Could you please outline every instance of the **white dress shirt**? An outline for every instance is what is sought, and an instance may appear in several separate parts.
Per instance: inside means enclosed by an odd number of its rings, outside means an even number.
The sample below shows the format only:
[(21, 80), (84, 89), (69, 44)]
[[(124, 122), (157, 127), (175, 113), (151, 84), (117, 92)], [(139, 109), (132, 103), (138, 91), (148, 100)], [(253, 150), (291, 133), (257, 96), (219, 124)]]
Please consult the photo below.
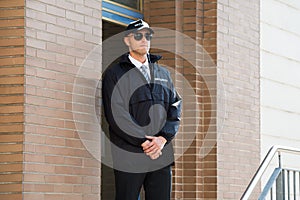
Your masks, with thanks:
[(140, 73), (144, 73), (141, 71), (141, 66), (144, 65), (148, 74), (148, 75), (150, 78), (151, 80), (151, 77), (150, 72), (148, 59), (145, 59), (147, 60), (143, 63), (142, 63), (135, 59), (130, 55), (129, 56), (128, 55), (129, 59), (135, 66), (136, 67), (142, 72)]

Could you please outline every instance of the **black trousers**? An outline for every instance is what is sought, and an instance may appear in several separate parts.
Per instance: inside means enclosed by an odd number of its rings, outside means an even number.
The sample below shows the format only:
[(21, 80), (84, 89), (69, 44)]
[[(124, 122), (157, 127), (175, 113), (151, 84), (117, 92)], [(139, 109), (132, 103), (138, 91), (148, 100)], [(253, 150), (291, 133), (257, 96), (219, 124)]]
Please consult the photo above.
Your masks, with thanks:
[(114, 170), (115, 178), (116, 196), (115, 200), (138, 200), (141, 188), (144, 186), (146, 200), (170, 200), (171, 190), (171, 165), (166, 167), (155, 171), (144, 173), (131, 173)]

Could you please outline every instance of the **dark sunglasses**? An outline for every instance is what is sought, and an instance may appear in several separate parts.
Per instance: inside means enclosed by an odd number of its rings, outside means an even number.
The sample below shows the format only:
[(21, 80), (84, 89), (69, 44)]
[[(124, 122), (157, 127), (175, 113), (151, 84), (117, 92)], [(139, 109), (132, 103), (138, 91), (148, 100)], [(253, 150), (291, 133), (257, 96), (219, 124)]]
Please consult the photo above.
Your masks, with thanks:
[(136, 41), (138, 41), (142, 40), (143, 36), (145, 37), (147, 41), (150, 41), (152, 38), (152, 34), (150, 33), (144, 33), (146, 34), (140, 33), (133, 33), (133, 36)]

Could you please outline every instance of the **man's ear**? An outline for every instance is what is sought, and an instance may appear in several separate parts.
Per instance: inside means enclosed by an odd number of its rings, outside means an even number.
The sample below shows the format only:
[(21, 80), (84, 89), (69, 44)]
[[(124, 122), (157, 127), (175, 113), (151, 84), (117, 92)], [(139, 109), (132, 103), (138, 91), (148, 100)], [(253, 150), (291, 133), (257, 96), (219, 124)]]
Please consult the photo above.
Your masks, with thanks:
[(129, 47), (130, 46), (129, 43), (129, 38), (128, 37), (124, 37), (123, 40), (125, 44)]

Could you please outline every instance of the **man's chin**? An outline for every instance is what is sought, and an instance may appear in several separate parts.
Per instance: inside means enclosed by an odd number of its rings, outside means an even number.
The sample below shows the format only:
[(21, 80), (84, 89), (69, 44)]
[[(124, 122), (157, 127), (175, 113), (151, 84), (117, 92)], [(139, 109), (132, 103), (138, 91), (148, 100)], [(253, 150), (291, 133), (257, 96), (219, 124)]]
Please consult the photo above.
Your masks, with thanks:
[(137, 49), (133, 51), (136, 53), (142, 55), (144, 55), (148, 53), (148, 50), (144, 49)]

